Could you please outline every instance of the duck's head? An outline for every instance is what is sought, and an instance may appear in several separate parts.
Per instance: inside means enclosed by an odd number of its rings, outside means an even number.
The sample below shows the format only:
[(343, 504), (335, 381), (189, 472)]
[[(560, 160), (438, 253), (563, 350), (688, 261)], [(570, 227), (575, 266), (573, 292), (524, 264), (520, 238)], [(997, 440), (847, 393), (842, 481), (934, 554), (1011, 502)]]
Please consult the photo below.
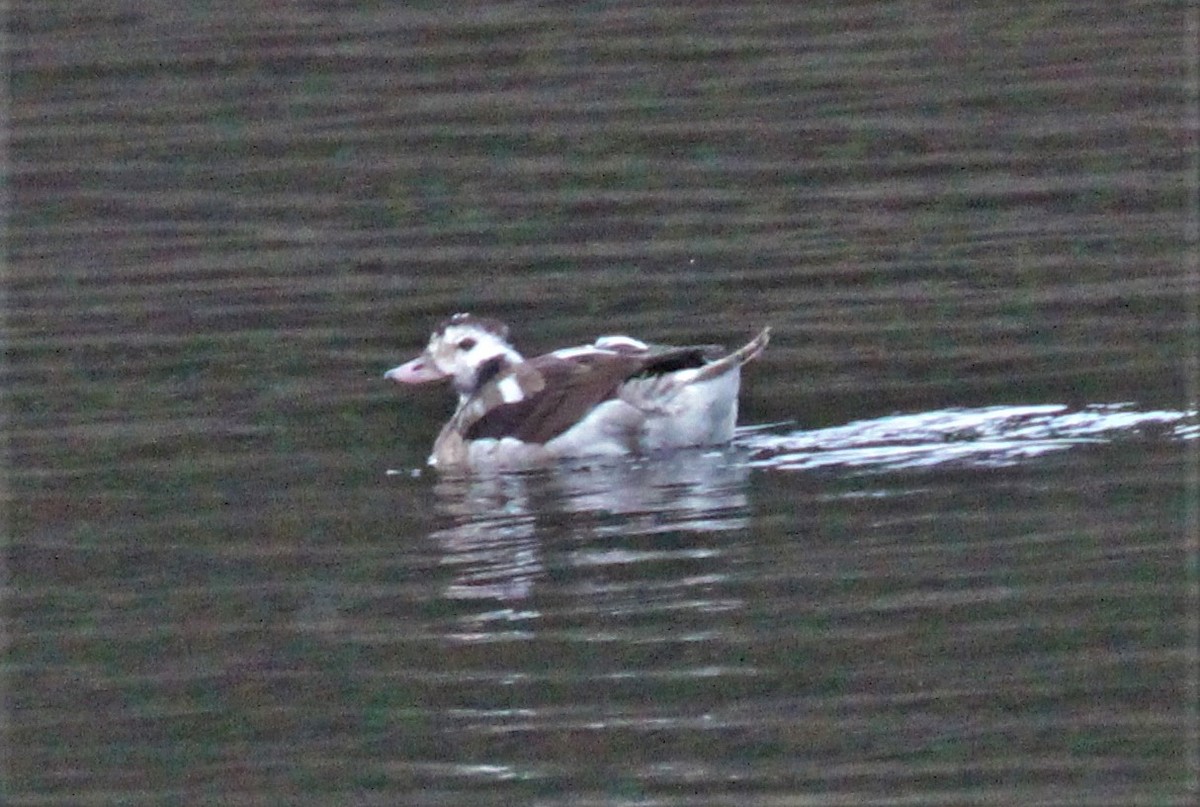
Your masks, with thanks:
[(465, 398), (502, 369), (523, 360), (521, 356), (508, 342), (508, 327), (499, 321), (460, 313), (442, 322), (432, 333), (426, 349), (420, 356), (387, 372), (384, 377), (399, 383), (418, 384), (451, 378), (460, 398)]

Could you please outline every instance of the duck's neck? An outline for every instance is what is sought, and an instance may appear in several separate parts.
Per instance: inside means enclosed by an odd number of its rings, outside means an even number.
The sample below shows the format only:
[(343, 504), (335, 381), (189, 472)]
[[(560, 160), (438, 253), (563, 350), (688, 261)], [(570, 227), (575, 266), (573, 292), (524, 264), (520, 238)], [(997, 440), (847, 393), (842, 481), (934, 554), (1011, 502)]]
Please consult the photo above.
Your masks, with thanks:
[(524, 361), (523, 356), (510, 348), (507, 352), (495, 355), (482, 363), (468, 377), (456, 377), (454, 383), (459, 396), (459, 408), (473, 395), (502, 372)]

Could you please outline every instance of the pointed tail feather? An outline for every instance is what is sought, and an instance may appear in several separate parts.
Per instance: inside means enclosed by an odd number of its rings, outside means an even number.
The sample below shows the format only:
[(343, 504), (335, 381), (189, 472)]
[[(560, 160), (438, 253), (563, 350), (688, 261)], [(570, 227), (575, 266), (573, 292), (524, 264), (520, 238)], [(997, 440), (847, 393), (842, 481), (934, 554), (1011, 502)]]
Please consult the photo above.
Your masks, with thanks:
[(700, 368), (694, 381), (703, 381), (719, 376), (756, 358), (761, 354), (769, 342), (770, 334), (770, 326), (764, 328), (757, 336), (744, 346), (726, 356)]

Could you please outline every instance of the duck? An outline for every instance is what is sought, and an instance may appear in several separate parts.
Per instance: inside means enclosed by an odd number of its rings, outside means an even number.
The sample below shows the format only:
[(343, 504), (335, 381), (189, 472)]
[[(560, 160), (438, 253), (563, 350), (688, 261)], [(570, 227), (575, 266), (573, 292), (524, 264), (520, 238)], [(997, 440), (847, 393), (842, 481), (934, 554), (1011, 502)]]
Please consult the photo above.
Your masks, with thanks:
[(386, 379), (405, 386), (449, 381), (458, 395), (456, 410), (437, 435), (427, 463), (441, 471), (524, 470), (566, 459), (642, 456), (665, 450), (726, 444), (732, 439), (737, 419), (741, 367), (761, 355), (771, 336), (767, 326), (742, 347), (727, 353), (716, 345), (673, 346), (652, 344), (624, 335), (604, 335), (589, 344), (565, 348), (527, 359), (510, 343), (508, 326), (495, 319), (460, 312), (436, 325), (422, 354), (384, 373)]

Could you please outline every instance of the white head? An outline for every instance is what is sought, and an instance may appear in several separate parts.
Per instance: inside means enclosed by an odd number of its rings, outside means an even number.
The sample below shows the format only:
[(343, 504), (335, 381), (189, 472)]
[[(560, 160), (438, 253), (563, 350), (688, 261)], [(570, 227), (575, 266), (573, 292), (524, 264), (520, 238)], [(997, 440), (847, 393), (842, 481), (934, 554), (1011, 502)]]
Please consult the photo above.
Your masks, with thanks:
[(451, 378), (462, 401), (490, 377), (504, 367), (523, 361), (522, 356), (507, 342), (508, 330), (506, 326), (495, 320), (464, 314), (457, 314), (439, 325), (431, 335), (429, 343), (422, 355), (387, 372), (384, 377), (399, 383), (418, 384)]

